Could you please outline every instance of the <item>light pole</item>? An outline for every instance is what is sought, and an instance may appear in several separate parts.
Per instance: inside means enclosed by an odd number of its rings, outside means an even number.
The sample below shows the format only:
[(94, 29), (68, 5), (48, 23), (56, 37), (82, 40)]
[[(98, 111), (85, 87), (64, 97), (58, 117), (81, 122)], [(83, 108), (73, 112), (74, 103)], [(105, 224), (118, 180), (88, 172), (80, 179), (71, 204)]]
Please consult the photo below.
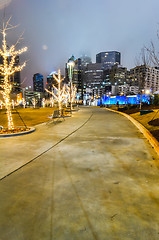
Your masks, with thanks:
[(73, 73), (73, 69), (75, 64), (74, 61), (74, 57), (72, 56), (68, 61), (67, 65), (69, 78), (70, 84), (70, 110), (72, 113), (72, 83)]

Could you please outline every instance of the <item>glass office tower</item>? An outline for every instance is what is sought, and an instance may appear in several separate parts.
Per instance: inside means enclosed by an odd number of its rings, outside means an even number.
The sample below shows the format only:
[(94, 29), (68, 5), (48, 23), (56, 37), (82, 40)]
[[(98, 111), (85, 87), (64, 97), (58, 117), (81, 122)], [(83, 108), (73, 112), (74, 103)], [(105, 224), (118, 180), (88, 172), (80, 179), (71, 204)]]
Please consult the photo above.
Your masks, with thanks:
[(104, 69), (108, 69), (115, 65), (120, 65), (120, 62), (121, 56), (120, 52), (114, 51), (109, 51), (107, 52), (101, 52), (96, 55), (96, 63), (100, 63), (102, 64), (102, 68)]

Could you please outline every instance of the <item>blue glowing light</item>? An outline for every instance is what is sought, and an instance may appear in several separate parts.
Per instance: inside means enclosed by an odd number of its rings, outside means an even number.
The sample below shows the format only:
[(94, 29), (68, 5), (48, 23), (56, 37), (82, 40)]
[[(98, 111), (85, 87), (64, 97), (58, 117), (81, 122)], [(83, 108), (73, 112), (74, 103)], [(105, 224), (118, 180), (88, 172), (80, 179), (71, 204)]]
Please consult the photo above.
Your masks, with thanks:
[[(123, 96), (125, 95), (121, 96), (105, 96), (105, 95), (100, 99), (98, 99), (97, 105), (100, 106), (100, 104), (105, 105), (116, 105), (118, 103), (119, 105), (134, 104), (139, 104), (140, 102), (141, 95)], [(150, 99), (149, 95), (142, 95), (142, 102), (145, 103), (150, 104), (149, 99)]]

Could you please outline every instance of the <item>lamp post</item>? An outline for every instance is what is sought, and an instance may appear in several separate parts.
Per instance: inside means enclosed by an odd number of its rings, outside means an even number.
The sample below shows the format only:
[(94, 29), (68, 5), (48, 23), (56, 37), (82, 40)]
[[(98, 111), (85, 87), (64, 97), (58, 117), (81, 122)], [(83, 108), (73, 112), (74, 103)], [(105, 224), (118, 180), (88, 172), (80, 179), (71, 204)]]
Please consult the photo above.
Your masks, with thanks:
[(70, 109), (72, 113), (72, 86), (73, 72), (74, 64), (75, 66), (74, 60), (74, 56), (72, 56), (68, 61), (67, 65), (69, 78), (70, 84)]

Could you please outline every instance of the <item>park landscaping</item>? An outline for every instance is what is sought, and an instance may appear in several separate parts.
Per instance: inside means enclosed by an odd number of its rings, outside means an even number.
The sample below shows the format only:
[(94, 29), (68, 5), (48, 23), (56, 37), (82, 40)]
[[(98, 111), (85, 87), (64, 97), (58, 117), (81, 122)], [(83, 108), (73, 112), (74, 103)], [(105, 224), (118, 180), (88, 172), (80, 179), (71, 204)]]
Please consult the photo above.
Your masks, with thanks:
[[(53, 113), (53, 111), (58, 109), (57, 107), (53, 107), (53, 108), (49, 107), (41, 108), (23, 108), (17, 107), (19, 108), (12, 109), (12, 114), (14, 123), (17, 128), (16, 127), (16, 132), (19, 131), (23, 131), (24, 128), (26, 131), (28, 127), (32, 127), (39, 124), (49, 121), (51, 116)], [(153, 136), (159, 141), (159, 108), (157, 107), (150, 107), (152, 106), (147, 107), (143, 107), (143, 109), (151, 109), (154, 111), (140, 116), (140, 112), (139, 108), (132, 108), (128, 109), (123, 107), (117, 108), (116, 106), (112, 106), (111, 109), (127, 113), (128, 114), (132, 117), (139, 122), (150, 131)], [(6, 110), (1, 108), (0, 113), (0, 126), (3, 126), (3, 130), (0, 130), (0, 133), (5, 133), (5, 129), (7, 128), (7, 117)], [(23, 127), (23, 129), (21, 128), (19, 127)]]
[(159, 142), (159, 109), (153, 109), (153, 112), (145, 114), (146, 115), (140, 115), (140, 112), (134, 113), (129, 115), (139, 122), (150, 131), (150, 132)]
[[(12, 109), (12, 113), (14, 124), (14, 125), (18, 127), (18, 126), (27, 127), (34, 126), (41, 123), (46, 122), (50, 120), (49, 117), (54, 113), (52, 112), (58, 108), (54, 107), (52, 108), (48, 107), (46, 108), (20, 108)], [(7, 116), (6, 111), (7, 110), (3, 109), (1, 110), (0, 111), (0, 125), (4, 127), (2, 128), (7, 128)]]

